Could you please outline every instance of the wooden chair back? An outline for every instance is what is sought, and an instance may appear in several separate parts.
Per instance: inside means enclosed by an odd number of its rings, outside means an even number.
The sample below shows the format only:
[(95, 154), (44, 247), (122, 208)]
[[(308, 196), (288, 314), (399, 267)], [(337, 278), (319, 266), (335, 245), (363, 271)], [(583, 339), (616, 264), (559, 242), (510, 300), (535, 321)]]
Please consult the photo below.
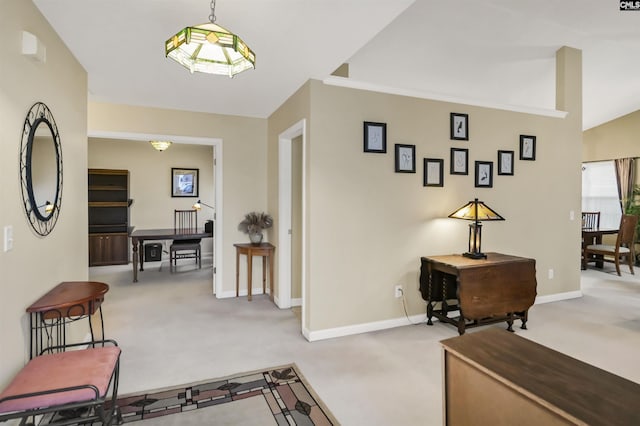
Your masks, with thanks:
[(634, 215), (622, 215), (618, 234), (616, 244), (616, 251), (618, 251), (621, 246), (623, 247), (632, 248), (635, 241), (635, 233), (638, 222), (638, 216)]
[(600, 212), (582, 212), (582, 229), (598, 229), (600, 220)]
[(181, 232), (196, 232), (197, 228), (197, 210), (193, 209), (189, 210), (179, 210), (175, 209), (174, 212), (174, 230)]

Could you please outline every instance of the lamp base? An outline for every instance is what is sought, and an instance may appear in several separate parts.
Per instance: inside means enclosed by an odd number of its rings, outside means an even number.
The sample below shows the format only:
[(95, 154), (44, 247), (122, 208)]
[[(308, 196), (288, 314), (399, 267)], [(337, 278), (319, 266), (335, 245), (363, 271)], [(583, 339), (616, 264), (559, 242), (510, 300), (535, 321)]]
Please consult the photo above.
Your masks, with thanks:
[(487, 255), (483, 253), (477, 252), (478, 253), (467, 252), (465, 253), (463, 253), (462, 256), (473, 259), (486, 259), (487, 257)]

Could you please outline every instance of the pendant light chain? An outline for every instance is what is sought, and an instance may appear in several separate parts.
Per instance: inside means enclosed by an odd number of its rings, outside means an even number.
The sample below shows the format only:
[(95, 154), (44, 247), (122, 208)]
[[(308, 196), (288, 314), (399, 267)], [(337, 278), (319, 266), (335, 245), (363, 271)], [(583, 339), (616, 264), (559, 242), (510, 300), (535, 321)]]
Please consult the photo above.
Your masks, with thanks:
[(216, 19), (215, 12), (216, 0), (211, 0), (210, 6), (211, 10), (211, 14), (209, 15), (209, 19), (211, 23), (215, 23)]

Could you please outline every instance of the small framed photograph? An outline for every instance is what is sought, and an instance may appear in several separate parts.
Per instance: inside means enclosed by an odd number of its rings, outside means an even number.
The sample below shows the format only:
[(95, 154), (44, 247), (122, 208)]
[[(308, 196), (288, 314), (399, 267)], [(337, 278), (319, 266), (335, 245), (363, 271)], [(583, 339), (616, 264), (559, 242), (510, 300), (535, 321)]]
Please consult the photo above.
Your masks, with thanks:
[(444, 172), (443, 174), (444, 159), (424, 158), (424, 186), (435, 187), (443, 187)]
[(450, 139), (455, 140), (469, 140), (469, 131), (468, 114), (456, 113), (450, 113)]
[(198, 179), (199, 169), (175, 168), (171, 169), (172, 192), (171, 197), (199, 197), (199, 181)]
[(458, 148), (451, 148), (450, 153), (450, 174), (455, 175), (468, 175), (468, 149)]
[(514, 175), (514, 151), (498, 150), (498, 170), (497, 175)]
[(481, 161), (475, 161), (475, 187), (482, 187), (491, 188), (493, 181), (493, 162)]
[(520, 135), (520, 160), (527, 160), (534, 161), (536, 154), (536, 136), (524, 135)]
[(364, 152), (381, 153), (387, 153), (386, 134), (386, 123), (366, 122), (365, 120), (364, 125)]
[(395, 172), (404, 173), (416, 173), (415, 150), (415, 145), (395, 144)]

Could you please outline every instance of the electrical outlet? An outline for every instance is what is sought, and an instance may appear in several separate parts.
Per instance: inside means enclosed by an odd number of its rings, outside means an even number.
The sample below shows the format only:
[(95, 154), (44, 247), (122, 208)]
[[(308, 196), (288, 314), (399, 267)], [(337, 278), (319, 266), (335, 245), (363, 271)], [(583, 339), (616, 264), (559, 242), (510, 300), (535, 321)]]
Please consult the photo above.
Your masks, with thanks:
[(396, 285), (394, 289), (394, 294), (395, 298), (401, 298), (403, 294), (403, 290), (402, 285)]
[(548, 272), (548, 277), (549, 279), (553, 279), (554, 277), (554, 269), (549, 269)]

